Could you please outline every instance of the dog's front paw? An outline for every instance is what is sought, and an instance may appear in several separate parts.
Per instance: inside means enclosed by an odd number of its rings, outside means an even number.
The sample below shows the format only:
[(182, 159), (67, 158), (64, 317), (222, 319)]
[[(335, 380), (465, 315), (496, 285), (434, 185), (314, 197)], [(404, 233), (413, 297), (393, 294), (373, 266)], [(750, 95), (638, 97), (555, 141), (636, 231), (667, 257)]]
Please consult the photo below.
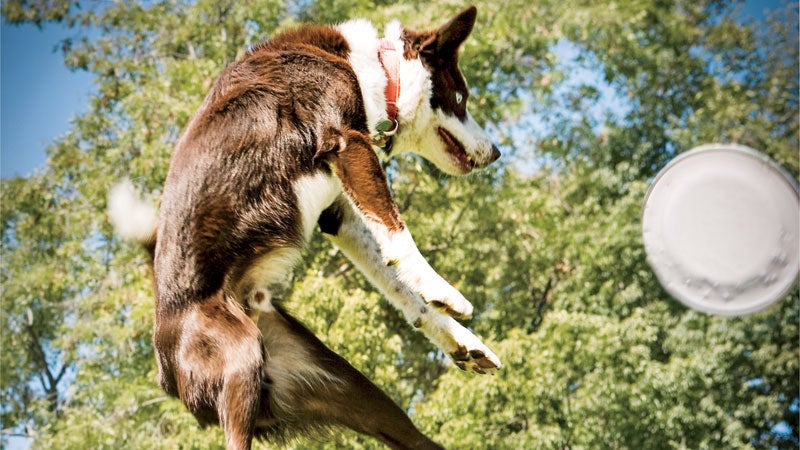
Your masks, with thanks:
[(454, 364), (460, 369), (480, 374), (493, 374), (502, 367), (502, 364), (497, 356), (474, 335), (465, 330), (468, 335), (456, 336), (459, 343), (456, 351), (450, 353), (449, 355), (453, 360)]
[(455, 365), (462, 370), (482, 374), (493, 374), (502, 367), (502, 364), (497, 356), (487, 348), (468, 350), (466, 346), (461, 346), (457, 351), (449, 355), (452, 358)]
[(473, 306), (463, 295), (456, 291), (457, 296), (453, 295), (448, 296), (444, 295), (433, 295), (421, 293), (419, 294), (428, 306), (440, 312), (457, 319), (469, 319), (472, 315)]
[(473, 305), (459, 292), (454, 288), (442, 280), (439, 286), (435, 287), (423, 286), (419, 295), (427, 304), (438, 311), (451, 316), (457, 319), (469, 319), (473, 313)]
[(481, 374), (492, 374), (502, 367), (500, 360), (482, 341), (469, 330), (452, 318), (432, 311), (425, 311), (424, 307), (422, 313), (413, 322), (413, 326), (419, 329), (437, 346), (452, 359), (455, 365), (463, 370)]

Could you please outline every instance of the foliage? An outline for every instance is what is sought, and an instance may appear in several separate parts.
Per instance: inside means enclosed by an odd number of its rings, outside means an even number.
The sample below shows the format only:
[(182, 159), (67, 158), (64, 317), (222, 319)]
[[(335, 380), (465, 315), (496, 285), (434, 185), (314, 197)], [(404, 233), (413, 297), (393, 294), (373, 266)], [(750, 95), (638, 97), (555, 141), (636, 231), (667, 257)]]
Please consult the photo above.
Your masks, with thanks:
[[(386, 162), (396, 198), (420, 248), (433, 265), (475, 304), (477, 315), (470, 323), (507, 365), (496, 377), (474, 377), (459, 371), (402, 320), (335, 249), (317, 235), (296, 275), (290, 308), (329, 345), (364, 372), (412, 414), (414, 422), (449, 448), (796, 448), (798, 441), (798, 291), (767, 312), (737, 319), (711, 317), (684, 309), (663, 292), (647, 266), (640, 238), (640, 205), (649, 180), (672, 156), (702, 142), (719, 141), (743, 143), (765, 151), (798, 177), (797, 8), (787, 6), (766, 22), (750, 22), (737, 15), (740, 3), (727, 1), (641, 0), (624, 2), (511, 0), (479, 7), (478, 25), (462, 52), (461, 65), (473, 88), (472, 109), (503, 145), (505, 164), (464, 179), (443, 178), (425, 162), (405, 155)], [(25, 434), (37, 448), (219, 448), (223, 440), (219, 429), (200, 429), (178, 401), (166, 397), (154, 383), (151, 274), (141, 250), (117, 241), (105, 217), (105, 196), (112, 183), (127, 175), (156, 203), (174, 141), (219, 72), (251, 43), (301, 21), (336, 21), (362, 16), (379, 23), (395, 17), (410, 25), (436, 26), (462, 3), (320, 0), (315, 2), (175, 0), (89, 3), (10, 0), (3, 3), (4, 18), (11, 23), (65, 21), (76, 33), (62, 44), (66, 66), (96, 75), (90, 111), (75, 119), (71, 131), (48, 146), (48, 166), (30, 177), (2, 180), (2, 327), (0, 427), (5, 434)], [(336, 429), (327, 439), (298, 440), (295, 448), (381, 448), (375, 441)]]

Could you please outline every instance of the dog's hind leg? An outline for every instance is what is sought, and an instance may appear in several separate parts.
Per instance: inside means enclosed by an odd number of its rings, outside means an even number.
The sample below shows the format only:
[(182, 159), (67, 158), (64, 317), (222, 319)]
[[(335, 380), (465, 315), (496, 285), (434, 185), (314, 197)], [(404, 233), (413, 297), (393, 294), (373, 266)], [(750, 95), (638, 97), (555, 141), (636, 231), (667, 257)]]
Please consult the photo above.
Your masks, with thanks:
[(251, 316), (256, 319), (259, 312), (272, 312), (274, 303), (280, 303), (288, 292), (291, 283), (292, 269), (301, 256), (301, 249), (294, 247), (283, 247), (271, 250), (253, 262), (241, 278), (236, 287), (236, 292), (241, 301), (251, 312)]
[[(196, 304), (186, 312), (177, 346), (175, 374), (180, 397), (201, 422), (214, 422), (218, 420), (224, 431), (228, 450), (245, 450), (250, 448), (260, 401), (261, 385), (263, 374), (263, 350), (260, 331), (240, 307), (220, 292)], [(156, 330), (156, 340), (162, 338)]]
[(441, 449), (441, 447), (422, 434), (413, 424), (403, 410), (362, 374), (341, 357), (327, 347), (298, 321), (277, 306), (271, 313), (261, 312), (258, 319), (258, 325), (262, 333), (265, 349), (265, 384), (263, 396), (265, 403), (261, 418), (262, 431), (268, 436), (270, 432), (295, 432), (327, 425), (340, 425), (373, 437), (394, 449)]

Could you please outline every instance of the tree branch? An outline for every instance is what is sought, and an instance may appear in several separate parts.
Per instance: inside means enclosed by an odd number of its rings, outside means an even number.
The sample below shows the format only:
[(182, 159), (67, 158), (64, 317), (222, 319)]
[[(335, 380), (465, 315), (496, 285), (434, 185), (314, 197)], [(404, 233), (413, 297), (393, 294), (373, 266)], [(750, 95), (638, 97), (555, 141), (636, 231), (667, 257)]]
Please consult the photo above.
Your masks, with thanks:
[(8, 436), (11, 437), (15, 437), (30, 438), (33, 436), (26, 433), (22, 433), (16, 432), (13, 429), (7, 428), (8, 429), (0, 430), (0, 435)]
[(137, 409), (152, 405), (153, 404), (159, 403), (170, 399), (170, 397), (168, 396), (161, 396), (143, 402), (139, 405)]
[(537, 330), (543, 319), (544, 308), (548, 305), (548, 298), (555, 281), (555, 277), (551, 276), (548, 280), (537, 302), (536, 302), (534, 314), (532, 314), (527, 328), (529, 333)]
[(401, 213), (406, 211), (410, 207), (412, 198), (419, 185), (419, 181), (418, 180), (412, 184), (411, 184), (410, 188), (406, 194), (404, 201), (401, 207), (399, 208)]
[(63, 364), (58, 374), (55, 378), (55, 383), (58, 384), (63, 377), (69, 365), (65, 363), (66, 364)]
[(45, 352), (41, 345), (41, 339), (36, 331), (34, 327), (34, 319), (32, 310), (28, 307), (27, 311), (28, 319), (25, 324), (28, 333), (31, 340), (30, 343), (31, 353), (40, 367), (39, 376), (42, 386), (46, 393), (45, 397), (49, 404), (50, 410), (54, 412), (58, 410), (58, 396), (57, 385), (65, 373), (67, 365), (63, 365), (57, 376), (54, 376), (49, 366)]
[[(36, 331), (33, 326), (33, 321), (29, 320), (26, 324), (27, 331), (31, 340), (30, 343), (31, 352), (36, 358), (36, 363), (38, 363), (50, 386), (54, 386), (56, 382), (47, 362), (46, 356), (40, 344), (40, 339)], [(29, 313), (29, 317), (32, 317), (32, 313)]]

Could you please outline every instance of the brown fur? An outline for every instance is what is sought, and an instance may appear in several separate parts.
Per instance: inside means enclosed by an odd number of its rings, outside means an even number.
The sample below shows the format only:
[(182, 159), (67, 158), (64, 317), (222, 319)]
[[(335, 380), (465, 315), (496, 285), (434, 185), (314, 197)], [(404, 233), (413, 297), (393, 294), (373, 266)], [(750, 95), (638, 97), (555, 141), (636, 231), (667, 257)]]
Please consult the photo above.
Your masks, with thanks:
[(349, 364), (326, 347), (284, 310), (249, 315), (239, 282), (252, 263), (275, 249), (302, 247), (303, 238), (292, 182), (300, 177), (320, 171), (334, 171), (349, 194), (365, 212), (397, 231), (404, 226), (387, 188), (384, 175), (370, 142), (357, 78), (345, 58), (349, 50), (342, 36), (329, 27), (307, 26), (281, 35), (259, 46), (224, 71), (178, 142), (163, 191), (160, 223), (154, 257), (156, 296), (156, 321), (154, 337), (161, 385), (168, 394), (178, 396), (202, 424), (221, 423), (229, 449), (249, 449), (253, 435), (275, 437), (330, 424), (343, 425), (381, 440), (393, 448), (440, 448), (417, 430), (400, 408)]
[[(342, 224), (343, 204), (354, 205), (360, 214), (394, 234), (406, 229), (391, 195), (380, 162), (372, 149), (358, 78), (348, 62), (348, 41), (332, 27), (304, 26), (279, 35), (253, 49), (223, 72), (178, 141), (162, 194), (160, 220), (153, 252), (156, 304), (154, 339), (161, 387), (168, 393), (180, 398), (201, 424), (220, 424), (225, 432), (227, 449), (249, 449), (254, 435), (281, 440), (298, 433), (331, 425), (343, 426), (374, 437), (394, 449), (441, 449), (414, 427), (402, 409), (364, 376), (327, 347), (280, 305), (278, 290), (258, 285), (258, 274), (271, 276), (269, 264), (299, 252), (308, 236), (293, 183), (321, 174), (338, 178), (343, 194), (317, 220), (322, 231), (334, 237)], [(419, 56), (435, 75), (432, 106), (465, 120), (468, 90), (456, 64), (457, 48), (471, 31), (476, 11), (470, 7), (445, 26), (432, 33), (403, 32), (407, 59)], [(478, 370), (500, 366), (475, 349)], [(427, 305), (413, 310), (415, 314), (430, 314)], [(463, 102), (455, 102), (453, 92), (463, 95)]]
[(344, 138), (346, 143), (343, 149), (332, 156), (331, 163), (345, 190), (354, 201), (359, 209), (366, 214), (371, 216), (386, 225), (388, 230), (394, 232), (403, 230), (405, 226), (398, 209), (392, 199), (385, 181), (386, 177), (381, 167), (378, 159), (368, 139), (362, 134), (350, 130)]

